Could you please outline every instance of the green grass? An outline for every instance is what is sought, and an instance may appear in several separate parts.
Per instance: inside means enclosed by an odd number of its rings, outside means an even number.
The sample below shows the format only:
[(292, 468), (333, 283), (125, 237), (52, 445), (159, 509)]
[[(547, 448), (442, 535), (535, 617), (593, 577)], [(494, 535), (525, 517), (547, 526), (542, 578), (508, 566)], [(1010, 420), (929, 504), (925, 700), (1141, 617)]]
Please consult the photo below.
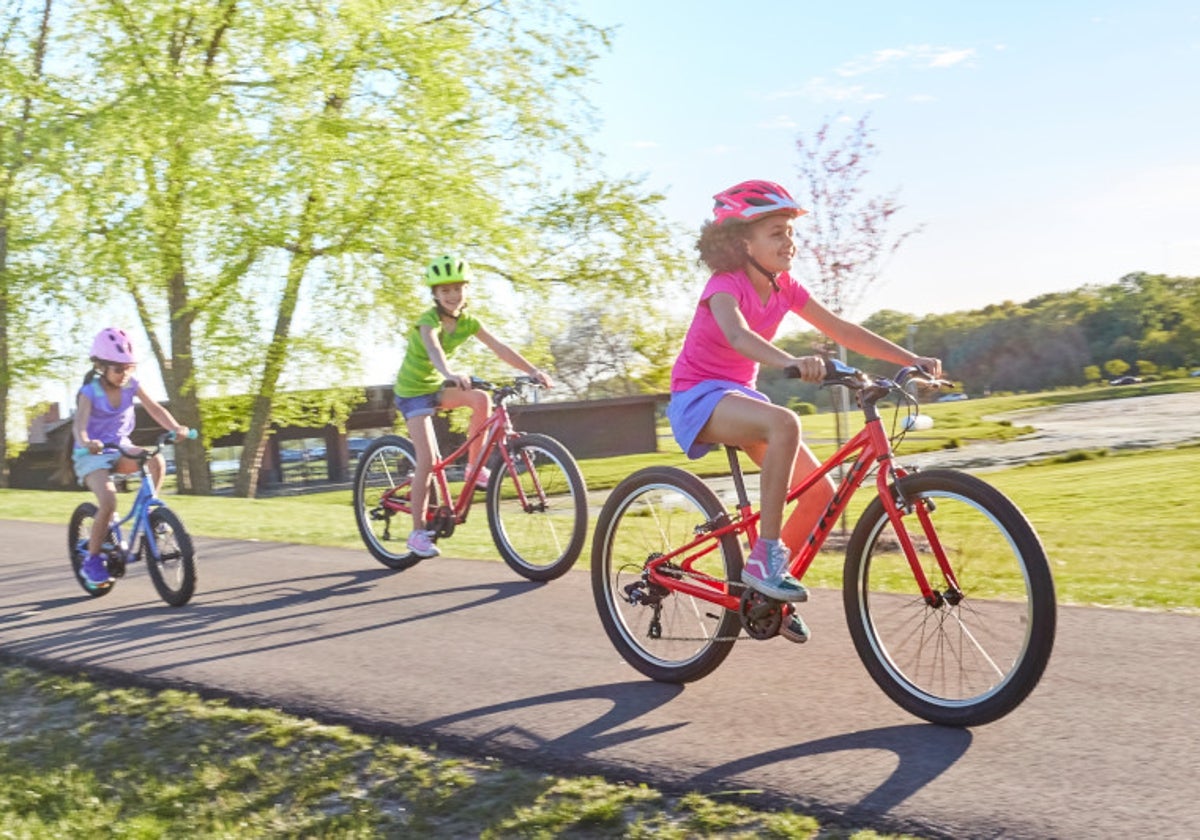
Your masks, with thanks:
[(594, 776), (566, 778), (506, 766), (493, 759), (455, 756), (264, 709), (248, 709), (181, 691), (121, 687), (0, 661), (0, 836), (23, 838), (164, 838), (323, 837), (328, 838), (429, 837), (528, 838), (802, 838), (868, 840), (886, 835), (822, 826), (815, 819), (789, 810), (757, 810), (738, 801), (741, 796), (666, 795), (643, 785), (616, 784)]

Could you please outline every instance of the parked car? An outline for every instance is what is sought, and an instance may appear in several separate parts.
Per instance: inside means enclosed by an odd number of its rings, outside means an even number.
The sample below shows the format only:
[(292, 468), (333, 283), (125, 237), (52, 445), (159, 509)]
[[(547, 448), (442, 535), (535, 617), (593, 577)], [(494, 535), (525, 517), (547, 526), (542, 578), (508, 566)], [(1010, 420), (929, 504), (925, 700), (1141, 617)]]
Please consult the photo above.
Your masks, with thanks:
[(938, 398), (937, 402), (950, 402), (961, 401), (969, 399), (967, 394), (960, 392), (947, 394)]
[(1196, 369), (1191, 371), (1189, 375), (1192, 377), (1200, 377), (1200, 369)]
[(1136, 384), (1143, 380), (1139, 377), (1127, 375), (1119, 377), (1109, 380), (1109, 384), (1114, 386)]

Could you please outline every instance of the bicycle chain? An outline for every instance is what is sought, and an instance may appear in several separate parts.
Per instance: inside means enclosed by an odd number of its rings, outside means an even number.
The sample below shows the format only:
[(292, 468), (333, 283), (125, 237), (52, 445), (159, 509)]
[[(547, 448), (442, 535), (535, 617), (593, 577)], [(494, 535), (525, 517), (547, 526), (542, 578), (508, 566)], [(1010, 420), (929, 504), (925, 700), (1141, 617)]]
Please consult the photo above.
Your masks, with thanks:
[[(713, 582), (726, 584), (732, 587), (745, 588), (745, 584), (735, 582), (705, 574), (694, 570), (687, 570), (680, 567), (671, 566), (670, 571), (680, 577), (686, 576), (697, 579)], [(663, 636), (657, 637), (654, 641), (664, 641), (731, 642), (743, 639), (754, 640), (752, 636), (743, 633), (735, 636), (701, 637), (673, 637)]]

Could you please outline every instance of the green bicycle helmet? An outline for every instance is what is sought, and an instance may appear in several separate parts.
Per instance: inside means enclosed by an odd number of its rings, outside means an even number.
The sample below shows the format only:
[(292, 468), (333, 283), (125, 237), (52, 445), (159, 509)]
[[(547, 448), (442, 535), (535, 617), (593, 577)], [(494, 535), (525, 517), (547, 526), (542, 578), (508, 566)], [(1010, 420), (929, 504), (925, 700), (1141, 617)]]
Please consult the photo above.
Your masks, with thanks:
[(425, 274), (425, 279), (428, 286), (433, 287), (453, 283), (470, 282), (470, 269), (468, 263), (463, 259), (448, 255), (444, 255), (437, 258), (430, 263)]

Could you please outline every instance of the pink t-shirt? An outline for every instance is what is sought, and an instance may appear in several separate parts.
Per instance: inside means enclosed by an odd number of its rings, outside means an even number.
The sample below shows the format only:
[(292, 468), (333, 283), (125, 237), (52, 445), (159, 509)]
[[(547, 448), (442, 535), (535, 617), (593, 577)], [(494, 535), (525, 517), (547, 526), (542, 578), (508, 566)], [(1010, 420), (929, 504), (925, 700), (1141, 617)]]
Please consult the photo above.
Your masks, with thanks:
[(778, 277), (779, 292), (773, 292), (764, 305), (744, 271), (713, 275), (705, 286), (679, 356), (672, 369), (671, 390), (675, 392), (686, 390), (704, 381), (717, 379), (730, 381), (754, 388), (760, 365), (736, 351), (730, 346), (711, 311), (707, 301), (716, 293), (727, 293), (733, 296), (743, 317), (752, 331), (768, 341), (773, 339), (782, 320), (789, 311), (799, 313), (809, 297), (808, 291), (785, 272)]

